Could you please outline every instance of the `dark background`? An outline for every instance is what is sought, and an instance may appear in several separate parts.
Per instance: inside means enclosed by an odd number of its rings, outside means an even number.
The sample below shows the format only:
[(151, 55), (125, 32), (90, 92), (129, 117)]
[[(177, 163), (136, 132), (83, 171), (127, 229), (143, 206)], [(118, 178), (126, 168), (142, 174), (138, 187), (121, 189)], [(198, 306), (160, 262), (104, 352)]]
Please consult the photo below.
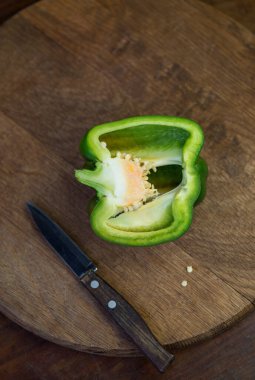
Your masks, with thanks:
[[(221, 380), (255, 380), (255, 313), (253, 313), (221, 335), (178, 352), (175, 361), (165, 374), (160, 375), (145, 358), (111, 358), (85, 354), (61, 347), (37, 337), (18, 326), (0, 314), (0, 380), (14, 379), (23, 380), (35, 380), (40, 379), (44, 380), (95, 379), (99, 380), (151, 379), (210, 380), (214, 379)], [(255, 33), (255, 0), (204, 0), (204, 2), (213, 6), (236, 20)], [(0, 23), (26, 6), (33, 4), (37, 0), (0, 0)]]
[[(205, 3), (211, 5), (234, 19), (242, 24), (249, 29), (255, 34), (255, 0), (201, 0)], [(15, 13), (23, 8), (32, 4), (39, 0), (0, 0), (0, 22), (2, 22), (9, 17)]]

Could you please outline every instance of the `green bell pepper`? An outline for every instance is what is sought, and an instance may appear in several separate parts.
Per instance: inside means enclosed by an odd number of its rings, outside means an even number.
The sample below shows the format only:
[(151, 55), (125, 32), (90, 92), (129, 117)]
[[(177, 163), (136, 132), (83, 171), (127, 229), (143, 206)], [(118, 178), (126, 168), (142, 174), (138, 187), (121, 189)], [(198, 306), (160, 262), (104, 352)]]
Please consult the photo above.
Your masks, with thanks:
[(92, 228), (97, 235), (110, 242), (126, 245), (141, 246), (150, 246), (177, 239), (186, 232), (191, 224), (192, 218), (193, 206), (202, 200), (205, 195), (205, 189), (207, 173), (207, 166), (204, 160), (198, 156), (204, 141), (202, 129), (196, 122), (185, 118), (165, 116), (138, 116), (96, 126), (89, 130), (81, 141), (81, 151), (86, 160), (85, 168), (75, 171), (75, 175), (78, 181), (93, 188), (97, 191), (97, 198), (93, 203), (93, 207), (90, 218)]

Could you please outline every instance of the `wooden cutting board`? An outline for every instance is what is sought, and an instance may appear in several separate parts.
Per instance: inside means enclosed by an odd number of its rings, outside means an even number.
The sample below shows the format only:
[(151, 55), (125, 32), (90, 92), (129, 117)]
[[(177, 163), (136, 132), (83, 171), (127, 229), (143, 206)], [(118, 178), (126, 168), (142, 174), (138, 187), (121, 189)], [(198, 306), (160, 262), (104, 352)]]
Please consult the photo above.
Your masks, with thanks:
[[(0, 29), (1, 46), (0, 57), (0, 99), (1, 159), (0, 174), (1, 206), (0, 225), (1, 229), (0, 274), (1, 289), (0, 306), (1, 311), (27, 329), (47, 339), (79, 350), (110, 355), (133, 355), (139, 352), (107, 316), (48, 247), (33, 226), (25, 208), (25, 202), (30, 199), (43, 208), (66, 229), (77, 242), (97, 263), (101, 275), (134, 305), (163, 344), (178, 347), (206, 338), (222, 331), (254, 308), (255, 288), (254, 217), (255, 213), (254, 182), (255, 175), (254, 146), (255, 138), (254, 79), (255, 37), (233, 21), (196, 1), (165, 0), (125, 1), (44, 0), (17, 15)], [(79, 141), (87, 129), (96, 124), (129, 116), (144, 114), (160, 114), (179, 115), (195, 119), (204, 127), (206, 139), (203, 155), (209, 166), (208, 190), (206, 200), (196, 208), (192, 226), (188, 233), (176, 242), (148, 248), (123, 247), (106, 243), (95, 236), (90, 228), (86, 210), (92, 191), (74, 181), (74, 168), (80, 168), (83, 162), (79, 154)], [(188, 274), (185, 267), (193, 265), (193, 272)], [(183, 279), (188, 281), (187, 287), (180, 286)]]

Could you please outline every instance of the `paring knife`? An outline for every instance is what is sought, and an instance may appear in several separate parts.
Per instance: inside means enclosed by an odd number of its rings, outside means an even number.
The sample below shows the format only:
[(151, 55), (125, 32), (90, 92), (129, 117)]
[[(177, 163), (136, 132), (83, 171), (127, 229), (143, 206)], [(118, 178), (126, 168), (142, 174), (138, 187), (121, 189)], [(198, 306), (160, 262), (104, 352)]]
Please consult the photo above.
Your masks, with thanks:
[(43, 211), (33, 204), (29, 202), (27, 206), (37, 226), (44, 237), (58, 255), (77, 277), (82, 283), (98, 301), (109, 314), (142, 351), (161, 372), (165, 370), (168, 364), (173, 361), (174, 357), (172, 354), (165, 350), (155, 337), (142, 318), (130, 304), (115, 290), (105, 281), (95, 273), (97, 269), (95, 265), (90, 259), (64, 231), (54, 222)]

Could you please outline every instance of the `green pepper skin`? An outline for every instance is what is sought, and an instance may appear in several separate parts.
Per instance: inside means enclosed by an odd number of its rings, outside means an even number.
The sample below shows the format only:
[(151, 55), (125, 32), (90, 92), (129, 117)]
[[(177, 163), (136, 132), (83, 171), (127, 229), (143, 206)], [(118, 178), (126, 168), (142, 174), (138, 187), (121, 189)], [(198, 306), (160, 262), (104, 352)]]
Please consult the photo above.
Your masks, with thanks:
[(200, 175), (201, 186), (200, 193), (195, 203), (195, 206), (202, 202), (205, 197), (206, 193), (206, 182), (208, 174), (208, 167), (204, 159), (200, 157), (199, 156), (196, 166), (198, 171)]
[[(78, 170), (74, 173), (78, 181), (96, 189), (97, 193), (97, 201), (94, 201), (90, 219), (92, 228), (97, 235), (110, 242), (130, 246), (150, 246), (176, 240), (186, 232), (191, 224), (194, 205), (202, 201), (205, 195), (206, 181), (208, 170), (205, 161), (199, 157), (204, 141), (203, 131), (197, 123), (188, 119), (177, 117), (154, 115), (156, 116), (139, 116), (95, 126), (88, 131), (82, 140), (80, 146), (81, 152), (93, 170), (83, 169)], [(158, 175), (151, 174), (150, 180), (163, 187), (166, 182), (170, 190), (151, 202), (144, 205), (139, 209), (118, 215), (116, 206), (112, 192), (112, 184), (104, 168), (104, 162), (115, 156), (118, 150), (132, 155), (147, 161), (156, 162), (156, 166), (159, 167)], [(174, 165), (181, 165), (183, 173), (178, 169)], [(101, 144), (102, 141), (107, 143), (106, 147)]]

